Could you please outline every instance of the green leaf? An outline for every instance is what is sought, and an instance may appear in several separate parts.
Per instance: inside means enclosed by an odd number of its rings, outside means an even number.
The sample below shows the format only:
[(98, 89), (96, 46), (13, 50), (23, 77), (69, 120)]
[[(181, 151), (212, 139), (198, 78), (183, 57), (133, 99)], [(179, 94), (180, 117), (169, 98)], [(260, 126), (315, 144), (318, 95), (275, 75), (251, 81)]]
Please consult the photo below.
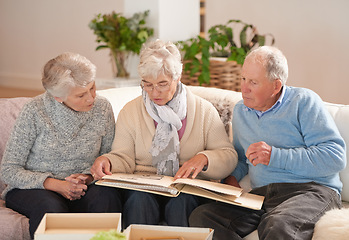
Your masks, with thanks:
[(265, 44), (265, 36), (258, 36), (258, 38), (257, 38), (259, 46), (264, 46)]
[(147, 31), (143, 30), (144, 31), (140, 31), (137, 36), (138, 39), (142, 41), (144, 41), (148, 38), (148, 34)]
[(250, 25), (245, 25), (241, 31), (240, 34), (240, 39), (241, 47), (244, 47), (248, 45), (247, 40), (247, 35), (246, 31), (250, 28)]
[(190, 71), (190, 75), (191, 77), (195, 75), (194, 74), (200, 71), (200, 66), (194, 66)]
[(97, 47), (96, 50), (96, 51), (101, 49), (108, 48), (108, 46), (106, 45), (101, 45)]
[(207, 83), (207, 85), (210, 81), (210, 74), (209, 70), (204, 70), (203, 68), (201, 75), (199, 77), (200, 83)]
[(209, 84), (210, 80), (209, 82), (210, 78), (209, 75), (205, 74), (206, 73), (201, 73), (198, 78), (198, 81), (201, 86), (203, 83)]

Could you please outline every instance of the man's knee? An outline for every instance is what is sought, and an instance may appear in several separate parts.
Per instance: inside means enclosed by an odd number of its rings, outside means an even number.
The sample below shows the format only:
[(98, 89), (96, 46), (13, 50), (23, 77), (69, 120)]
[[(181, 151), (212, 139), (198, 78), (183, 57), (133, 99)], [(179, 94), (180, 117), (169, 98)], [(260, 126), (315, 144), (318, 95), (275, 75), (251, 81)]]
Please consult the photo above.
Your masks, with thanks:
[(290, 219), (290, 216), (288, 216), (284, 214), (272, 214), (270, 215), (266, 215), (261, 221), (258, 227), (259, 238), (262, 239), (285, 239), (289, 238), (293, 235), (292, 239), (299, 239), (297, 238), (293, 238), (296, 236), (300, 226)]

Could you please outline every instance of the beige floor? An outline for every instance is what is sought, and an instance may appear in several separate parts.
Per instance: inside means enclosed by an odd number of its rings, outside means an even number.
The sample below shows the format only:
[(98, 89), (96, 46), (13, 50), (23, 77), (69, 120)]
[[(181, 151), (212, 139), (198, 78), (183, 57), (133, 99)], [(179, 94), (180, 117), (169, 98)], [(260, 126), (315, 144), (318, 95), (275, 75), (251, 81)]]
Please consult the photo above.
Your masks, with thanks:
[(22, 89), (18, 88), (13, 88), (0, 86), (0, 98), (18, 97), (33, 97), (43, 93), (43, 91), (35, 90)]

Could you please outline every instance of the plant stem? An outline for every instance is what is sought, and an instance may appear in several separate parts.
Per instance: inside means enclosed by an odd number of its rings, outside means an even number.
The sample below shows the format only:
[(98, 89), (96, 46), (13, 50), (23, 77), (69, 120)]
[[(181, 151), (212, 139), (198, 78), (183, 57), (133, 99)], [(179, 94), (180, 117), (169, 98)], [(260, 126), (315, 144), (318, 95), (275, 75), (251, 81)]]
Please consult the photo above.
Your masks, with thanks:
[(129, 53), (126, 51), (111, 50), (111, 55), (113, 66), (113, 70), (115, 77), (129, 78), (129, 73), (126, 68), (126, 62), (128, 58)]

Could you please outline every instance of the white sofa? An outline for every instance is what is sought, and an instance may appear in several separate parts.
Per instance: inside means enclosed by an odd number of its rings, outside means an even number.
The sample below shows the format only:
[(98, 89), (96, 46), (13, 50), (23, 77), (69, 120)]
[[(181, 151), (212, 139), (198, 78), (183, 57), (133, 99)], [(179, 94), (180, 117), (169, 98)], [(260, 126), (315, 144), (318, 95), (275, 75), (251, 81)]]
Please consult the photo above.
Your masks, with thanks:
[[(189, 89), (194, 93), (210, 101), (218, 110), (221, 116), (222, 120), (226, 125), (227, 131), (231, 131), (230, 124), (234, 105), (241, 99), (241, 93), (226, 90), (211, 88), (189, 86)], [(19, 239), (30, 239), (28, 227), (28, 218), (5, 207), (4, 201), (0, 199), (0, 240)], [(30, 98), (13, 98), (11, 99), (0, 99), (0, 161), (1, 163), (2, 154), (10, 131), (17, 115), (23, 105)], [(104, 90), (99, 90), (98, 94), (105, 97), (111, 102), (116, 119), (119, 112), (126, 103), (141, 94), (141, 89), (138, 87), (130, 87), (116, 88)], [(349, 141), (349, 105), (342, 105), (326, 103), (328, 109), (334, 118), (340, 132), (348, 145)], [(344, 184), (342, 195), (343, 201), (349, 201), (349, 166), (341, 174), (341, 179)], [(244, 189), (249, 189), (249, 182), (248, 178), (244, 178), (240, 183)], [(245, 238), (246, 240), (259, 239), (256, 231)], [(0, 194), (4, 187), (0, 175)]]
[[(229, 126), (232, 116), (232, 110), (236, 103), (242, 99), (241, 93), (239, 92), (213, 88), (191, 86), (187, 86), (193, 93), (206, 99), (212, 103), (217, 109), (226, 125)], [(127, 102), (141, 94), (141, 87), (126, 87), (119, 89), (111, 89), (98, 91), (98, 94), (109, 99), (113, 106), (114, 114), (116, 118), (120, 110)], [(328, 103), (324, 103), (333, 117), (342, 136), (347, 144), (349, 146), (349, 105), (344, 105)], [(342, 198), (344, 206), (349, 205), (349, 167), (348, 167), (340, 173), (343, 184)], [(249, 191), (250, 189), (249, 179), (247, 175), (245, 178), (241, 180), (240, 184), (245, 190)], [(258, 234), (256, 230), (249, 235), (243, 238), (247, 240), (258, 240)], [(349, 152), (347, 147), (347, 156)]]

